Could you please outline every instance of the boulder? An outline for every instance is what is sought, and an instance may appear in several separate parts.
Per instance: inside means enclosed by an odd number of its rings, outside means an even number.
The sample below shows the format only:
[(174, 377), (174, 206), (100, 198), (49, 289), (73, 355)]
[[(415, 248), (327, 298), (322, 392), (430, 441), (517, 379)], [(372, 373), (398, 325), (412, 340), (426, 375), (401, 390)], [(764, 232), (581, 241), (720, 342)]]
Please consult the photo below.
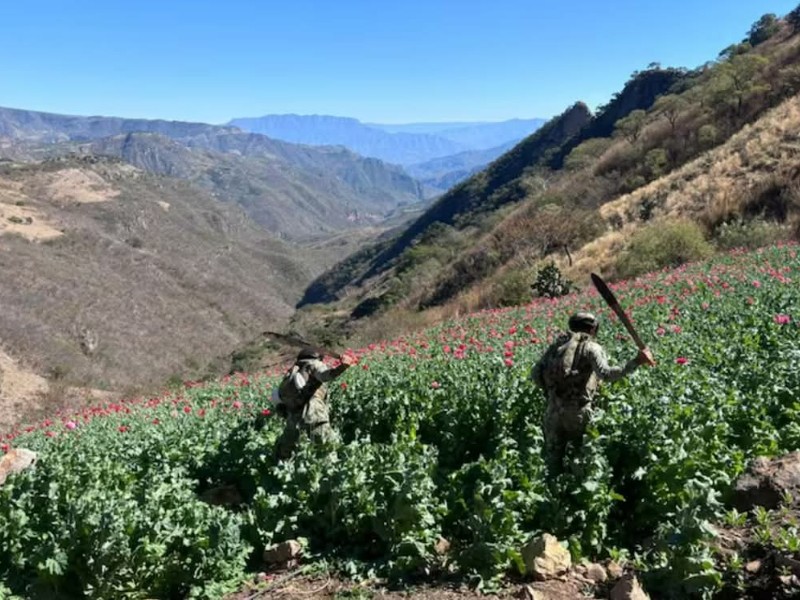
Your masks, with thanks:
[(595, 583), (605, 583), (608, 579), (608, 575), (605, 568), (601, 565), (596, 563), (590, 563), (586, 568), (585, 577)]
[(535, 578), (542, 581), (555, 578), (567, 572), (571, 566), (571, 557), (567, 549), (563, 547), (555, 537), (547, 533), (543, 535), (532, 539), (521, 551), (526, 568), (526, 572)]
[(634, 575), (628, 575), (619, 580), (616, 585), (612, 588), (610, 595), (610, 600), (650, 600), (648, 595), (643, 589)]
[(11, 450), (0, 458), (0, 487), (4, 484), (9, 476), (15, 473), (18, 473), (27, 469), (34, 465), (38, 457), (37, 453), (23, 448), (19, 448)]
[(535, 589), (530, 585), (524, 585), (515, 596), (519, 600), (546, 600), (546, 597), (543, 592)]
[(289, 540), (276, 545), (269, 549), (265, 550), (263, 557), (264, 561), (269, 564), (284, 564), (295, 560), (302, 554), (302, 546), (297, 540)]
[(610, 578), (615, 580), (621, 578), (624, 573), (623, 567), (613, 560), (608, 562), (607, 567), (607, 572)]
[(763, 457), (756, 458), (748, 469), (735, 483), (733, 493), (733, 504), (738, 510), (747, 511), (759, 506), (769, 509), (777, 508), (782, 502), (784, 495), (790, 494), (796, 498), (800, 498), (800, 452), (792, 452), (781, 457), (770, 459)]
[(451, 546), (450, 541), (443, 537), (444, 536), (439, 536), (434, 546), (434, 550), (437, 555), (442, 556), (446, 555), (449, 551)]

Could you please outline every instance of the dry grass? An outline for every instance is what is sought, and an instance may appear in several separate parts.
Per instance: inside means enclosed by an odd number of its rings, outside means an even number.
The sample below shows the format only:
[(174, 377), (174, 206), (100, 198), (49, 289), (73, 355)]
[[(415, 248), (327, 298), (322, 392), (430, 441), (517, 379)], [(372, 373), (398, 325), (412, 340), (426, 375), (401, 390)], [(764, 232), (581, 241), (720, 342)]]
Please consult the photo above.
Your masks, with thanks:
[[(280, 328), (288, 319), (305, 283), (327, 266), (301, 250), (293, 250), (267, 235), (237, 209), (225, 206), (189, 184), (146, 175), (120, 163), (67, 161), (62, 163), (0, 168), (0, 213), (8, 206), (34, 211), (34, 222), (54, 223), (64, 235), (33, 241), (17, 235), (0, 235), (0, 337), (8, 355), (25, 360), (26, 367), (40, 376), (59, 373), (64, 386), (116, 390), (163, 384), (169, 377), (195, 378), (207, 373), (208, 364), (230, 353), (262, 330)], [(40, 390), (44, 404), (59, 402), (60, 390)], [(71, 201), (87, 191), (95, 194), (93, 202), (81, 204)], [(66, 172), (65, 183), (53, 188), (61, 172)], [(97, 201), (97, 194), (104, 194), (107, 201)]]
[(749, 198), (749, 192), (769, 179), (778, 176), (791, 180), (797, 176), (797, 162), (800, 157), (800, 96), (795, 96), (770, 111), (758, 121), (745, 127), (722, 145), (708, 152), (666, 176), (600, 207), (600, 214), (607, 223), (635, 223), (644, 202), (654, 203), (653, 216), (681, 216), (703, 221), (713, 220), (716, 216), (740, 212)]

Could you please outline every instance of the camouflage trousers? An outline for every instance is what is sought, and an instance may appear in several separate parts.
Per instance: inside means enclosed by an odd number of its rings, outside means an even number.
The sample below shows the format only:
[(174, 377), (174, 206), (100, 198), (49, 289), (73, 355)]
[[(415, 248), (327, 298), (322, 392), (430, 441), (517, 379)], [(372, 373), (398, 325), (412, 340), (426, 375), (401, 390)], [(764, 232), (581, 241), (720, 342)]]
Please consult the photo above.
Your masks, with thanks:
[(580, 448), (585, 429), (591, 414), (592, 409), (590, 403), (582, 406), (575, 402), (566, 402), (550, 399), (545, 413), (543, 426), (545, 459), (549, 472), (553, 474), (560, 474), (564, 468), (564, 459), (566, 455), (568, 445), (572, 444)]
[(294, 451), (302, 435), (307, 435), (313, 442), (322, 444), (332, 442), (337, 438), (336, 431), (326, 422), (309, 424), (304, 419), (302, 413), (289, 413), (287, 417), (287, 423), (281, 435), (278, 439), (275, 446), (275, 455), (278, 460), (284, 460), (290, 458)]

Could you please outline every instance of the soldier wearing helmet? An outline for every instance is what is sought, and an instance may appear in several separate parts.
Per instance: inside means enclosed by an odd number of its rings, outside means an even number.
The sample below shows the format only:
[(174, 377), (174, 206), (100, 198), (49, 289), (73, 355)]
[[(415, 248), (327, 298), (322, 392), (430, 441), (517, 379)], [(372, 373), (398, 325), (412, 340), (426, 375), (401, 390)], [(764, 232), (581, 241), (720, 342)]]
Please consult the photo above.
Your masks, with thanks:
[(343, 355), (338, 366), (330, 368), (323, 362), (321, 352), (307, 346), (301, 350), (294, 364), (285, 376), (283, 381), (273, 394), (278, 396), (276, 400), (279, 410), (285, 414), (287, 422), (282, 434), (276, 442), (275, 452), (278, 459), (285, 459), (291, 456), (301, 434), (306, 433), (314, 442), (329, 442), (335, 438), (335, 433), (330, 425), (327, 383), (335, 379), (356, 362), (355, 358), (348, 354)]
[(548, 402), (544, 418), (543, 428), (546, 460), (552, 473), (561, 472), (567, 446), (570, 442), (580, 445), (592, 408), (591, 404), (600, 381), (616, 381), (630, 374), (643, 364), (654, 364), (651, 352), (645, 348), (623, 366), (609, 366), (605, 350), (595, 339), (599, 325), (597, 318), (589, 312), (578, 312), (570, 317), (568, 323), (569, 331), (562, 334), (552, 343), (532, 370), (531, 379), (545, 391)]

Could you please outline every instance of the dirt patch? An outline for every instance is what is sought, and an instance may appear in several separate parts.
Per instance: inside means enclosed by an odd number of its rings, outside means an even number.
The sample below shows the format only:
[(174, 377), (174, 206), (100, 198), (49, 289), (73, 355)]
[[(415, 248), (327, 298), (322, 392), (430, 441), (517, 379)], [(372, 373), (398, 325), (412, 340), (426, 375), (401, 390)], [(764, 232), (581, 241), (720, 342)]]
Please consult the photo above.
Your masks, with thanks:
[(0, 348), (0, 434), (10, 431), (21, 424), (33, 422), (40, 418), (53, 417), (55, 412), (67, 408), (79, 408), (87, 405), (110, 401), (119, 396), (115, 393), (101, 390), (65, 386), (50, 382), (45, 378), (26, 368)]
[[(335, 578), (317, 577), (294, 577), (290, 574), (278, 574), (263, 582), (251, 585), (239, 592), (226, 598), (226, 600), (257, 600), (277, 598), (285, 600), (296, 600), (312, 598), (334, 600), (398, 600), (412, 598), (420, 600), (503, 600), (526, 597), (522, 594), (522, 585), (511, 585), (496, 594), (485, 594), (462, 585), (432, 585), (412, 586), (399, 590), (390, 590), (377, 586), (356, 584)], [(543, 598), (550, 600), (571, 600), (584, 597), (579, 588), (573, 583), (565, 581), (550, 581), (526, 584), (532, 589), (541, 593)]]
[(42, 180), (43, 188), (46, 198), (62, 204), (78, 203), (82, 204), (111, 201), (120, 194), (119, 190), (113, 187), (100, 175), (93, 171), (74, 168), (67, 168), (54, 173), (42, 174)]
[(0, 350), (0, 431), (6, 431), (19, 421), (31, 408), (38, 398), (48, 391), (48, 383), (44, 378), (22, 367), (4, 351)]
[(0, 234), (7, 233), (14, 233), (32, 241), (46, 240), (61, 236), (62, 232), (40, 210), (30, 205), (30, 198), (20, 191), (20, 185), (15, 182), (0, 179)]

